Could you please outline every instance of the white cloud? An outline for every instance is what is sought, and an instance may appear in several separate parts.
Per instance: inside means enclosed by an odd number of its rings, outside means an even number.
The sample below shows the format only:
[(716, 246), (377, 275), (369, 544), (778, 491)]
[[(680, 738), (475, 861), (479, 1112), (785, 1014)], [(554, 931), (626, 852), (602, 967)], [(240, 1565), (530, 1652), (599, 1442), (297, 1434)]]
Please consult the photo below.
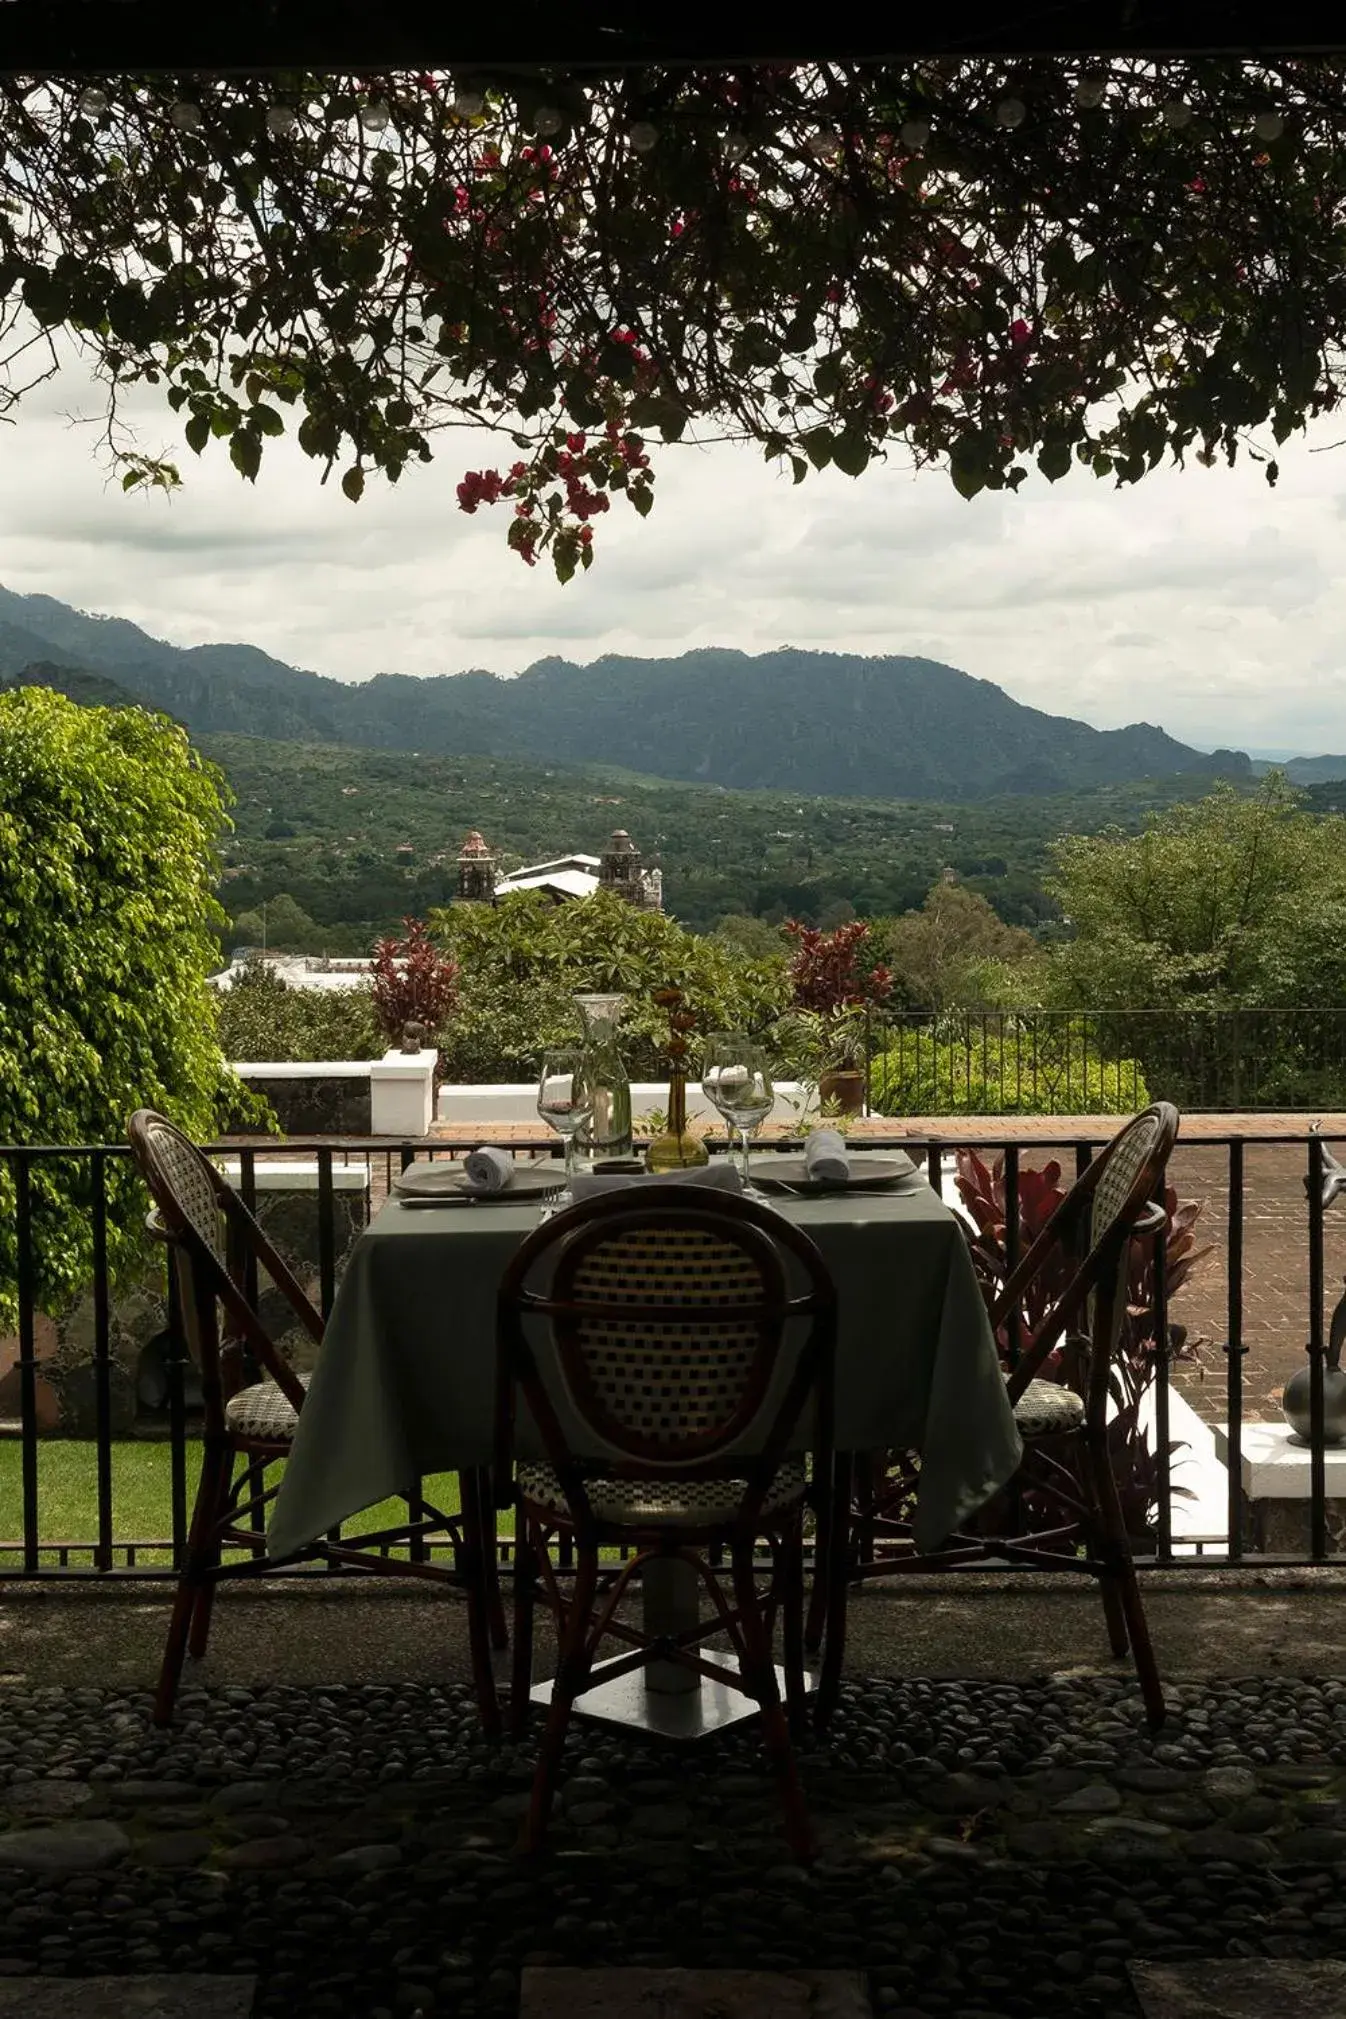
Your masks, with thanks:
[(763, 651), (785, 642), (842, 650), (921, 653), (997, 681), (1025, 703), (1109, 726), (1143, 718), (1198, 742), (1346, 749), (1346, 591), (1338, 561), (1346, 504), (1341, 457), (1289, 443), (1275, 491), (1255, 466), (1158, 472), (1124, 492), (1080, 472), (1053, 488), (1033, 476), (1018, 496), (960, 500), (942, 475), (889, 465), (854, 483), (829, 472), (796, 486), (746, 449), (669, 449), (657, 454), (656, 509), (643, 523), (619, 503), (597, 526), (594, 570), (561, 590), (543, 563), (530, 572), (504, 547), (504, 510), (460, 513), (454, 488), (463, 469), (499, 459), (495, 445), (463, 434), (441, 438), (436, 462), (391, 489), (374, 482), (356, 508), (288, 443), (271, 444), (256, 488), (239, 480), (217, 444), (199, 461), (177, 443), (177, 421), (146, 392), (134, 404), (143, 447), (175, 453), (188, 482), (176, 499), (126, 497), (96, 460), (97, 428), (71, 424), (71, 412), (98, 408), (73, 371), (38, 390), (0, 441), (0, 582), (128, 618), (177, 643), (243, 639), (294, 663), (351, 679), (386, 670), (433, 674), (475, 665), (509, 673), (552, 651), (585, 660), (604, 652), (672, 653), (712, 643)]

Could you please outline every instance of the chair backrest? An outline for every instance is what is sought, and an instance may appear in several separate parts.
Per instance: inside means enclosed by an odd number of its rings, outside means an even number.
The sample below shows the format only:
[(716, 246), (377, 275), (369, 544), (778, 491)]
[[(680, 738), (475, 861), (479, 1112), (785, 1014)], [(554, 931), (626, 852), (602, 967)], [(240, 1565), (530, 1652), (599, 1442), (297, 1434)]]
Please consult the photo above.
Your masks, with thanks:
[(1090, 1352), (1086, 1401), (1091, 1413), (1103, 1414), (1107, 1406), (1109, 1365), (1127, 1309), (1126, 1257), (1133, 1237), (1153, 1234), (1164, 1221), (1163, 1207), (1154, 1205), (1178, 1131), (1179, 1115), (1173, 1104), (1159, 1101), (1135, 1116), (1089, 1164), (1003, 1287), (992, 1308), (992, 1324), (999, 1328), (1017, 1307), (1030, 1283), (1045, 1271), (1061, 1272), (1062, 1250), (1068, 1257), (1065, 1286), (1035, 1327), (1009, 1380), (1010, 1397), (1017, 1399), (1053, 1349), (1074, 1326), (1087, 1336)]
[(601, 1195), (545, 1222), (523, 1245), (504, 1275), (499, 1292), (500, 1412), (497, 1456), (503, 1480), (510, 1475), (514, 1390), (520, 1388), (576, 1514), (587, 1517), (584, 1480), (593, 1476), (739, 1478), (748, 1482), (741, 1515), (754, 1517), (809, 1403), (816, 1415), (808, 1445), (830, 1449), (835, 1292), (816, 1244), (780, 1216), (750, 1200), (669, 1184), (658, 1199), (621, 1190)]
[(166, 1240), (177, 1281), (185, 1341), (200, 1371), (207, 1431), (222, 1429), (224, 1401), (242, 1384), (245, 1348), (297, 1409), (303, 1402), (304, 1387), (264, 1327), (247, 1295), (246, 1278), (250, 1261), (267, 1274), (315, 1341), (322, 1337), (322, 1320), (239, 1196), (195, 1144), (164, 1117), (152, 1110), (137, 1110), (128, 1121), (128, 1140), (156, 1207), (150, 1229)]

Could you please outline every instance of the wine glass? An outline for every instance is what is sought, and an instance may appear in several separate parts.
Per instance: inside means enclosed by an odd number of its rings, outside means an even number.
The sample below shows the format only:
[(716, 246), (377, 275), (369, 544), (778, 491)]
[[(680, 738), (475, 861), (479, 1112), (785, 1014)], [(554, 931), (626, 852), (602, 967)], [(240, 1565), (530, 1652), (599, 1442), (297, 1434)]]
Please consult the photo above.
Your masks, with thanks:
[(774, 1105), (774, 1091), (765, 1054), (745, 1035), (734, 1033), (715, 1033), (707, 1038), (703, 1056), (702, 1088), (705, 1095), (740, 1137), (741, 1175), (746, 1195), (760, 1196), (750, 1182), (749, 1167), (750, 1138), (770, 1114)]
[(570, 1203), (572, 1196), (570, 1187), (574, 1172), (574, 1153), (577, 1134), (592, 1116), (592, 1095), (584, 1068), (585, 1056), (582, 1046), (574, 1045), (549, 1049), (544, 1055), (539, 1071), (537, 1111), (542, 1120), (563, 1139), (566, 1188), (553, 1199), (552, 1205)]

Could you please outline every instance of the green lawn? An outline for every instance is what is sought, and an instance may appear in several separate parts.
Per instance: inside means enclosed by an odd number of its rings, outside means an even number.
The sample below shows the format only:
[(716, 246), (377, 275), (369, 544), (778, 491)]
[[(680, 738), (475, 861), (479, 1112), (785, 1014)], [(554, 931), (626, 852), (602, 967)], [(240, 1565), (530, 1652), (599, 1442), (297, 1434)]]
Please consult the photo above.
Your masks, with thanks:
[[(83, 1544), (86, 1548), (98, 1538), (96, 1445), (91, 1441), (47, 1438), (38, 1446), (38, 1526), (42, 1545)], [(168, 1442), (127, 1440), (112, 1445), (112, 1534), (115, 1542), (162, 1542), (171, 1536), (171, 1451)], [(21, 1445), (17, 1438), (0, 1439), (0, 1542), (11, 1543), (23, 1539)], [(348, 1525), (351, 1535), (392, 1526), (406, 1518), (405, 1503), (390, 1499)], [(424, 1483), (430, 1502), (447, 1514), (458, 1511), (457, 1476), (445, 1473)], [(193, 1441), (187, 1448), (187, 1508), (190, 1515), (199, 1471), (199, 1446)], [(164, 1551), (137, 1551), (137, 1562), (149, 1565), (167, 1561)], [(88, 1559), (81, 1551), (71, 1562), (81, 1568)]]

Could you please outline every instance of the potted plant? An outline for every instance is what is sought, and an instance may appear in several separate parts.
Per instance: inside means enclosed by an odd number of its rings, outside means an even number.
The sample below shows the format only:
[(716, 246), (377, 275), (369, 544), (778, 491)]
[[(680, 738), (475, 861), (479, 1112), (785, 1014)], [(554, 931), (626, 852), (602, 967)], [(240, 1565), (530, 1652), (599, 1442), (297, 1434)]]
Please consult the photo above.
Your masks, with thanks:
[[(816, 1100), (822, 1113), (833, 1115), (855, 1114), (863, 1108), (867, 1073), (866, 1015), (863, 1006), (851, 1006), (829, 1011), (799, 1009), (789, 1012), (775, 1027), (774, 1046), (783, 1066)], [(804, 1105), (812, 1106), (812, 1097)]]
[(848, 1005), (824, 1017), (821, 1037), (822, 1067), (818, 1079), (819, 1096), (823, 1105), (833, 1105), (843, 1115), (857, 1114), (863, 1109), (867, 1087), (868, 1046), (867, 1016), (864, 1005)]
[(869, 1009), (884, 1002), (891, 992), (892, 976), (884, 965), (864, 966), (869, 927), (857, 920), (827, 933), (790, 920), (784, 928), (796, 942), (789, 969), (795, 1008), (787, 1022), (799, 1032), (800, 1051), (808, 1057), (812, 1070), (799, 1075), (816, 1080), (821, 1101), (847, 1115), (862, 1111), (867, 1089)]

